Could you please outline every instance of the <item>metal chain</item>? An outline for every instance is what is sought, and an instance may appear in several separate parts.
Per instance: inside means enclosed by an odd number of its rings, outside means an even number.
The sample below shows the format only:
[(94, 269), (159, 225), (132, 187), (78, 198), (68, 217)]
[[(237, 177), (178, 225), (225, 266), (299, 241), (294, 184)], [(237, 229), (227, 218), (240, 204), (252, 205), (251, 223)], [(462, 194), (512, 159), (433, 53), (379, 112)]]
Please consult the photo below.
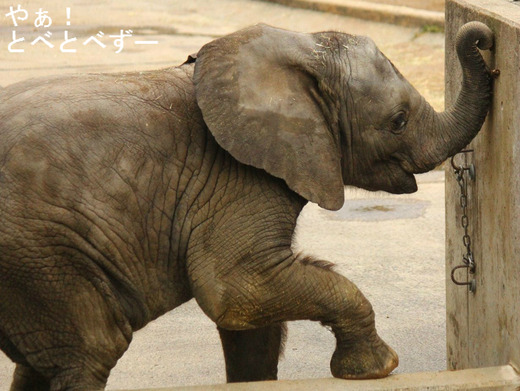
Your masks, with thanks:
[[(474, 274), (475, 272), (476, 266), (471, 248), (471, 238), (469, 234), (468, 200), (468, 187), (466, 173), (468, 173), (470, 178), (474, 180), (475, 174), (474, 165), (466, 166), (456, 166), (454, 162), (455, 155), (451, 160), (451, 162), (457, 182), (460, 188), (460, 205), (462, 210), (461, 225), (464, 231), (462, 241), (466, 251), (462, 258), (464, 264), (453, 267), (451, 274), (451, 278), (454, 283), (458, 285), (468, 285), (470, 292), (474, 292), (476, 288), (476, 282), (473, 277), (469, 282), (460, 282), (456, 280), (454, 274), (457, 269), (463, 268), (467, 268), (470, 274)], [(472, 152), (472, 150), (465, 150), (460, 153), (467, 153)]]
[(468, 266), (470, 273), (475, 273), (475, 265), (471, 248), (471, 238), (469, 234), (469, 218), (467, 214), (468, 204), (467, 182), (465, 178), (465, 174), (466, 170), (463, 166), (461, 166), (455, 170), (456, 179), (459, 185), (461, 193), (460, 196), (460, 205), (462, 209), (461, 225), (464, 231), (464, 234), (462, 238), (462, 242), (466, 249), (466, 253), (463, 257), (464, 264)]

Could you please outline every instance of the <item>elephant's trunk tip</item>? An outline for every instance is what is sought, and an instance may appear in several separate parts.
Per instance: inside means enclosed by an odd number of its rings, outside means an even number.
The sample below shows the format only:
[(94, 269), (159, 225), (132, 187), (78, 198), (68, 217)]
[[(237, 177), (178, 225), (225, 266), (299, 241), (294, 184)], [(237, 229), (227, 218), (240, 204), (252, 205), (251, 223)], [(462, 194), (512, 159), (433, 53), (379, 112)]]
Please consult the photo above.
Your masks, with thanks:
[(494, 34), (492, 30), (485, 24), (481, 22), (476, 21), (472, 21), (467, 23), (460, 28), (457, 34), (456, 41), (456, 45), (458, 49), (466, 48), (468, 44), (471, 45), (475, 45), (481, 50), (488, 50), (492, 49), (494, 42)]

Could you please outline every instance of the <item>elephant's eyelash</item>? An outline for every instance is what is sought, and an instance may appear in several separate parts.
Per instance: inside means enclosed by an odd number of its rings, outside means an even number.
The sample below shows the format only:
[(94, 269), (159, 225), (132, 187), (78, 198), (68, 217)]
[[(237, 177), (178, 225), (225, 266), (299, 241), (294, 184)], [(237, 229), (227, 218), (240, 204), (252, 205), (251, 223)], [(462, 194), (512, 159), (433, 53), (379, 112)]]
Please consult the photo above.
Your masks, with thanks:
[(399, 111), (397, 114), (392, 117), (390, 126), (390, 130), (394, 133), (401, 133), (404, 129), (407, 123), (407, 113), (404, 111)]

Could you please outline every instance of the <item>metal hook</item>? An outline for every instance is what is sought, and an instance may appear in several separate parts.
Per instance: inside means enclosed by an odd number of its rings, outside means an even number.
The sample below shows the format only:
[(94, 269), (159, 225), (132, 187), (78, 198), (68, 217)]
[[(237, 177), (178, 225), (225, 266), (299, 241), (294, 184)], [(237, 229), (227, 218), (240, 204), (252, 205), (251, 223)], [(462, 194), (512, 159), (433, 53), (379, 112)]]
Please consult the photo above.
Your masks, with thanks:
[(474, 278), (473, 277), (470, 281), (464, 282), (457, 281), (455, 277), (455, 272), (457, 269), (466, 268), (470, 269), (471, 272), (471, 266), (469, 265), (458, 265), (453, 268), (451, 272), (451, 281), (457, 285), (462, 286), (467, 285), (469, 289), (470, 292), (475, 292), (476, 288), (476, 282)]
[(469, 150), (463, 150), (456, 154), (452, 156), (450, 160), (452, 168), (453, 168), (456, 173), (460, 172), (462, 170), (468, 171), (470, 179), (474, 180), (476, 176), (476, 170), (474, 164), (470, 164), (469, 166), (456, 166), (455, 161), (455, 157), (460, 154), (464, 154), (473, 152), (475, 150), (471, 149), (467, 149)]

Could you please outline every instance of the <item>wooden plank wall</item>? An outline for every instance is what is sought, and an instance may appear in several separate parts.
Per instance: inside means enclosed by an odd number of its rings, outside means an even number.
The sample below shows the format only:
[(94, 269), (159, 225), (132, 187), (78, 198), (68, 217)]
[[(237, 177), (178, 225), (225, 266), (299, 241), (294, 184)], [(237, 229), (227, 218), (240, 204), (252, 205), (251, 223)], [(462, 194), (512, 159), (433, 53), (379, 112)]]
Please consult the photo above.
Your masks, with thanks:
[[(483, 129), (470, 146), (475, 151), (467, 158), (476, 165), (476, 180), (469, 182), (469, 225), (476, 265), (476, 292), (471, 294), (466, 287), (453, 285), (450, 277), (451, 269), (456, 265), (461, 264), (464, 247), (462, 243), (461, 208), (459, 202), (460, 190), (450, 167), (446, 172), (446, 265), (447, 287), (447, 341), (448, 369), (458, 369), (500, 365), (510, 363), (518, 369), (520, 365), (520, 55), (520, 5), (504, 0), (446, 0), (446, 106), (450, 105), (456, 98), (461, 78), (460, 66), (454, 48), (454, 40), (459, 27), (468, 21), (477, 20), (485, 23), (495, 32), (495, 47), (493, 52), (484, 54), (489, 65), (500, 70), (500, 76), (495, 80), (493, 106)], [(463, 279), (466, 272), (460, 269), (456, 275)]]

